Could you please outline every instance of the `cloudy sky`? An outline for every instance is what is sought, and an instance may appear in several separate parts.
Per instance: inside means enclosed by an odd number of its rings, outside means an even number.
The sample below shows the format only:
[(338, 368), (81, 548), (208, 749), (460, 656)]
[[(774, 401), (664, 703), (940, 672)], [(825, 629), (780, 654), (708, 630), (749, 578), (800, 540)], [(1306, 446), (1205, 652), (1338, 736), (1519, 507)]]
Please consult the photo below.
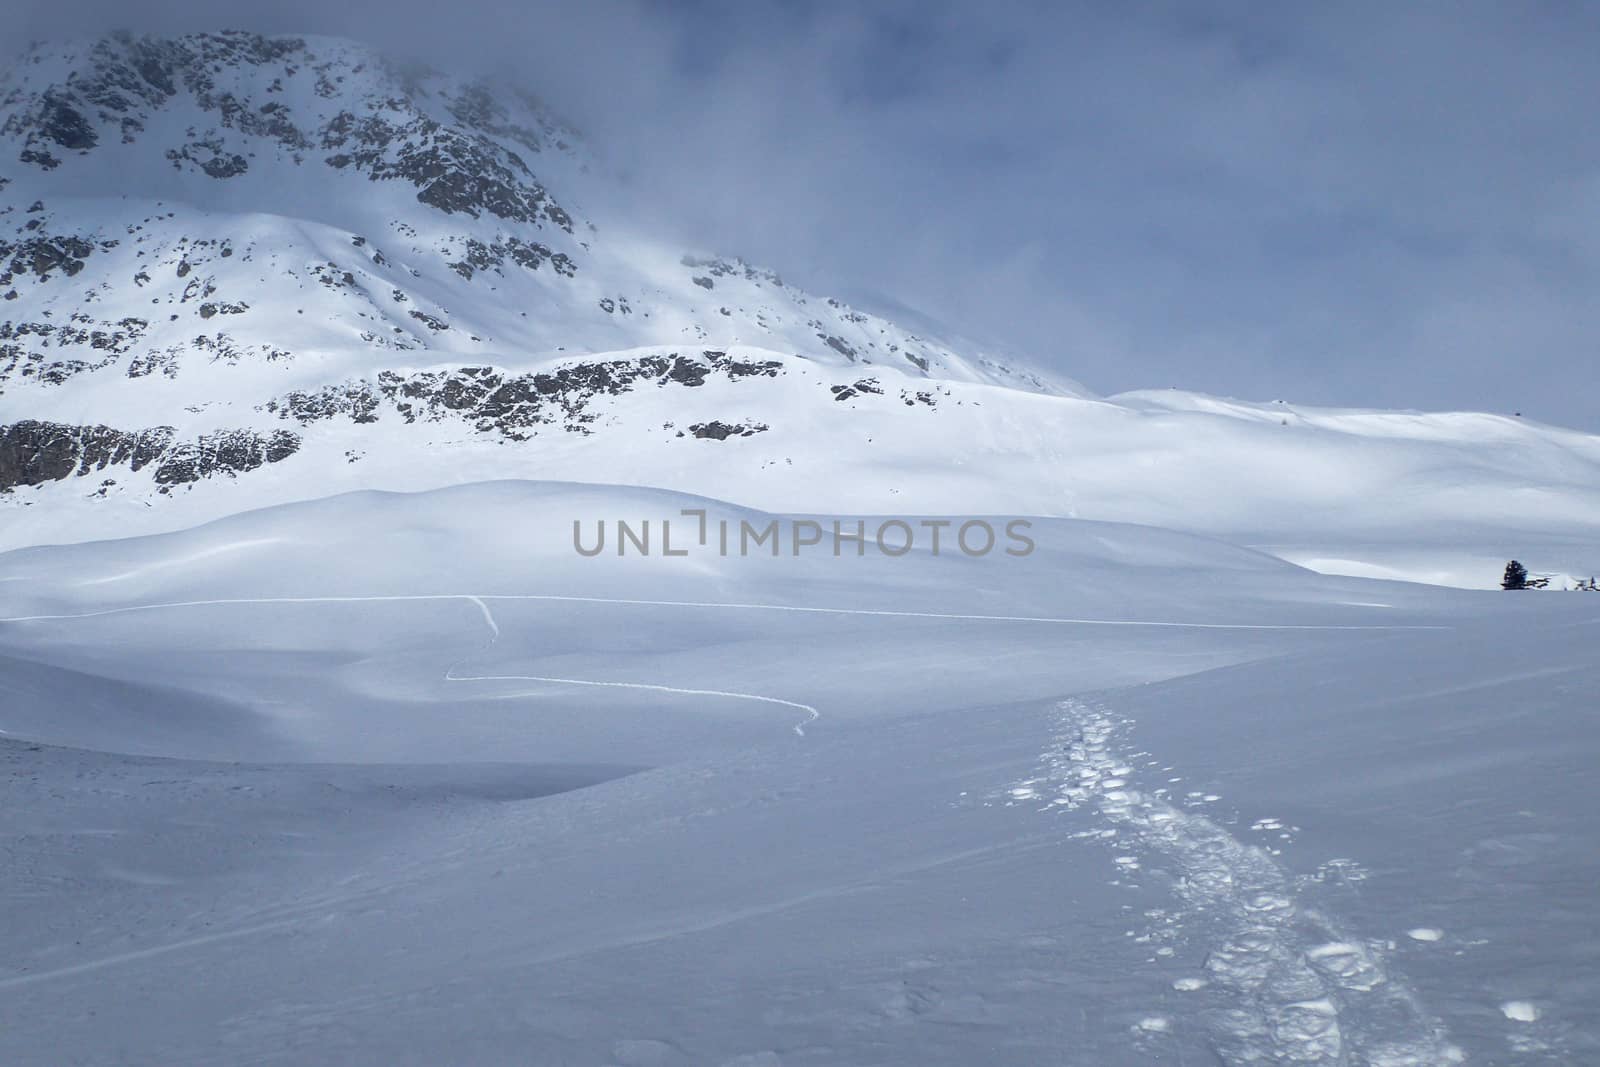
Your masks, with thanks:
[(1600, 431), (1600, 101), (1600, 5), (1581, 3), (950, 3), (928, 0), (816, 3), (705, 0), (673, 4), (607, 0), (584, 4), (181, 0), (141, 3), (22, 0), (19, 40), (124, 26), (166, 31), (227, 26), (357, 36), (449, 66), (509, 69), (573, 117), (676, 237), (770, 265), (807, 288), (904, 304), (1072, 376), (1099, 392), (1172, 385), (1250, 398), (1317, 403), (1511, 411)]

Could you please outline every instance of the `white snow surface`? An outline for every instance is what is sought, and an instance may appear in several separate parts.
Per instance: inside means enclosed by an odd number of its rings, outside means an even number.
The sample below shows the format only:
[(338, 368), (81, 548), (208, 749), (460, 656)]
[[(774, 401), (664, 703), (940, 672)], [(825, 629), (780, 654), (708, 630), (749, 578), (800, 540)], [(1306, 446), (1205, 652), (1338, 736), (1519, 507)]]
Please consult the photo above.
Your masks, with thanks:
[(413, 495), (361, 493), (244, 514), (179, 533), (0, 554), (0, 731), (6, 951), (0, 967), (0, 1058), (6, 1062), (1077, 1063), (1572, 1064), (1600, 1055), (1595, 894), (1593, 659), (1596, 608), (1585, 595), (1513, 596), (1318, 575), (1219, 541), (1135, 526), (1038, 519), (1031, 556), (934, 555), (578, 556), (570, 523), (603, 515), (768, 521), (764, 514), (664, 490), (504, 481)]
[[(713, 375), (701, 386), (654, 385), (597, 400), (593, 433), (554, 431), (511, 443), (458, 423), (317, 423), (305, 430), (302, 450), (287, 459), (234, 478), (216, 477), (162, 495), (144, 472), (118, 476), (119, 485), (101, 497), (94, 477), (66, 479), (0, 496), (0, 545), (9, 547), (176, 529), (256, 506), (363, 488), (411, 492), (463, 483), (485, 475), (646, 484), (740, 501), (772, 510), (838, 514), (1000, 514), (1073, 517), (1183, 529), (1254, 546), (1322, 572), (1482, 588), (1496, 586), (1507, 559), (1522, 558), (1535, 571), (1587, 576), (1595, 570), (1600, 527), (1600, 438), (1497, 416), (1329, 411), (1300, 426), (1261, 418), (1273, 405), (1230, 405), (1227, 413), (1164, 410), (1144, 403), (1034, 394), (999, 386), (911, 378), (884, 367), (865, 375), (763, 350), (733, 348), (732, 358), (781, 364), (776, 377), (730, 380)], [(716, 441), (683, 434), (686, 427), (715, 420), (763, 425), (765, 431)], [(883, 390), (836, 401), (830, 389), (872, 378)], [(278, 420), (259, 411), (233, 421), (269, 430)], [(672, 356), (681, 350), (654, 347), (627, 354)], [(921, 392), (937, 399), (933, 407), (904, 399)]]
[[(393, 64), (350, 42), (231, 34), (41, 46), (1, 78), (0, 221), (0, 479), (27, 476), (0, 500), (0, 1064), (506, 1063), (642, 1066), (1305, 1064), (1369, 1067), (1600, 1063), (1600, 922), (1595, 653), (1600, 596), (1491, 592), (1511, 557), (1565, 589), (1600, 570), (1600, 438), (1507, 415), (1318, 409), (1162, 390), (1109, 396), (783, 283), (773, 271), (660, 243), (575, 132), (531, 98)], [(119, 459), (28, 482), (61, 446), (163, 433), (206, 462), (234, 435), (293, 437), (292, 453), (188, 481)], [(975, 518), (1026, 529), (1033, 552), (965, 554), (954, 532)], [(833, 523), (915, 530), (905, 555), (828, 533)], [(717, 552), (722, 525), (777, 530), (773, 551)], [(651, 552), (619, 551), (619, 523), (651, 531)]]

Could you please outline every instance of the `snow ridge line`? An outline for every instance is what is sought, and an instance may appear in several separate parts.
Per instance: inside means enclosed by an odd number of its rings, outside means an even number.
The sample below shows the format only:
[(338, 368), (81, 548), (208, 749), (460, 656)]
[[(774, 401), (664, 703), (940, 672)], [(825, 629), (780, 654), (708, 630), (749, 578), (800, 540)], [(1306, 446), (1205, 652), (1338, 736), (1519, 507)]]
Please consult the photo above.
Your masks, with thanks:
[[(1058, 735), (1046, 756), (1044, 780), (1056, 789), (1049, 806), (1073, 809), (1093, 803), (1110, 828), (1085, 831), (1081, 836), (1117, 841), (1119, 850), (1140, 852), (1171, 871), (1175, 892), (1186, 909), (1176, 917), (1214, 945), (1204, 962), (1208, 979), (1180, 978), (1174, 988), (1192, 993), (1214, 984), (1225, 1003), (1206, 1013), (1214, 1050), (1225, 1064), (1299, 1063), (1341, 1067), (1440, 1067), (1465, 1062), (1461, 1050), (1448, 1042), (1442, 1024), (1424, 1010), (1410, 986), (1389, 970), (1379, 944), (1348, 937), (1336, 922), (1299, 899), (1301, 885), (1263, 848), (1241, 841), (1214, 820), (1166, 801), (1161, 790), (1149, 794), (1130, 787), (1133, 759), (1119, 751), (1118, 736), (1129, 722), (1113, 720), (1105, 710), (1070, 699), (1058, 705)], [(1117, 856), (1118, 869), (1126, 874), (1140, 869), (1140, 856)], [(1010, 791), (1018, 799), (1037, 795), (1038, 777)]]
[(467, 600), (483, 605), (487, 601), (544, 601), (707, 609), (772, 611), (876, 617), (919, 618), (958, 621), (987, 621), (1066, 625), (1260, 631), (1448, 631), (1454, 627), (1434, 624), (1327, 624), (1224, 623), (1108, 619), (927, 612), (739, 602), (702, 602), (548, 594), (491, 594), (442, 593), (416, 594), (291, 597), (227, 598), (134, 605), (85, 612), (0, 618), (0, 624), (90, 618), (142, 611), (211, 606), (287, 603), (341, 603)]

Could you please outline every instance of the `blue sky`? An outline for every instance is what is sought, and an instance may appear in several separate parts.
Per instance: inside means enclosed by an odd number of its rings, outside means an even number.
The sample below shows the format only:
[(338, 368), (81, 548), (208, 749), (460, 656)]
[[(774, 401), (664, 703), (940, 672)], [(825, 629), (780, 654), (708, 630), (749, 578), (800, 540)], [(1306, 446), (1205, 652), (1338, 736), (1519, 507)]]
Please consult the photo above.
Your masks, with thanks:
[(358, 36), (447, 65), (507, 68), (578, 120), (652, 213), (684, 241), (764, 262), (811, 289), (896, 300), (1107, 392), (1172, 385), (1237, 396), (1308, 403), (1499, 410), (1600, 431), (1600, 125), (1591, 116), (1600, 87), (1600, 5), (1573, 3), (1246, 4), (982, 3), (602, 2), (579, 5), (370, 3), (158, 3), (144, 9), (59, 0), (24, 8), (24, 35), (54, 35), (124, 25), (166, 30), (231, 26)]

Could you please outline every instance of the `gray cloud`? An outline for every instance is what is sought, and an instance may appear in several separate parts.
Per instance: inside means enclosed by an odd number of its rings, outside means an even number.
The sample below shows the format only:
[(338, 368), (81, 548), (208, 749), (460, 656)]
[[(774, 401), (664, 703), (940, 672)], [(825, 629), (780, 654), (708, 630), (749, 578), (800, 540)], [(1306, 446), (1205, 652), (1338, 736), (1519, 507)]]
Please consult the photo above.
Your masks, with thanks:
[(631, 194), (681, 240), (747, 256), (817, 289), (889, 296), (1105, 391), (1173, 385), (1254, 398), (1312, 403), (1501, 409), (1599, 430), (1600, 132), (1587, 114), (1600, 94), (1600, 9), (1579, 3), (1262, 5), (971, 4), (904, 0), (859, 4), (737, 3), (450, 4), (164, 3), (137, 14), (120, 5), (56, 1), (23, 8), (21, 37), (91, 32), (117, 25), (164, 31), (226, 26), (356, 36), (445, 65), (510, 71), (574, 117), (630, 183)]

